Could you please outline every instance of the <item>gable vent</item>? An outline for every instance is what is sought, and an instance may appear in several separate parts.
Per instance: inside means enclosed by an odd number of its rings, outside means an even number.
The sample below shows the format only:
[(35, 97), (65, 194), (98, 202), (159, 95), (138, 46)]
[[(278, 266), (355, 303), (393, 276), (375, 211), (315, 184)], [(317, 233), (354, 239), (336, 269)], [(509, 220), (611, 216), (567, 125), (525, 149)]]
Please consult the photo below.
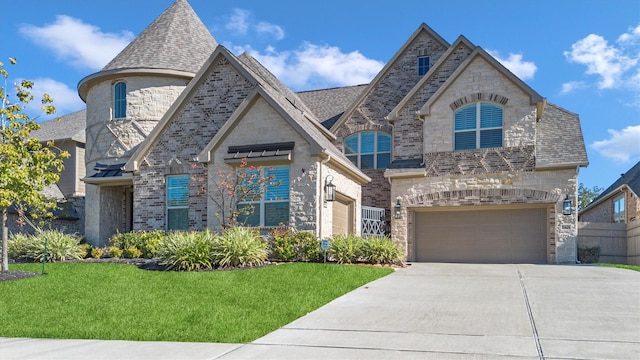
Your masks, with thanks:
[(418, 56), (426, 56), (428, 55), (427, 50), (427, 49), (422, 48), (424, 49), (418, 49)]

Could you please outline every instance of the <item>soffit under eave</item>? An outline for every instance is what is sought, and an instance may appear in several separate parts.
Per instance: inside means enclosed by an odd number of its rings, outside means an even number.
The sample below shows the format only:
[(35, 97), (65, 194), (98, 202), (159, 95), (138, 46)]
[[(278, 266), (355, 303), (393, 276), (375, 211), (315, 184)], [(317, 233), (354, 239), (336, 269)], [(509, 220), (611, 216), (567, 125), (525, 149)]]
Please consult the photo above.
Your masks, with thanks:
[(475, 60), (479, 57), (487, 62), (510, 81), (524, 92), (529, 95), (530, 101), (530, 105), (537, 105), (545, 99), (515, 75), (479, 46), (477, 46), (472, 53), (454, 72), (431, 97), (422, 107), (418, 112), (419, 116), (430, 116), (430, 107), (457, 79)]
[(144, 141), (139, 146), (125, 166), (125, 171), (136, 171), (139, 165), (139, 162), (143, 157), (151, 148), (157, 139), (171, 121), (187, 103), (192, 96), (202, 85), (203, 81), (213, 68), (221, 57), (226, 59), (233, 67), (245, 77), (245, 79), (255, 86), (258, 82), (235, 58), (228, 50), (221, 45), (219, 45), (200, 70), (178, 97)]
[(409, 93), (407, 93), (394, 109), (388, 114), (386, 118), (390, 123), (397, 120), (399, 113), (414, 96), (423, 88), (425, 84), (442, 65), (448, 60), (451, 55), (462, 43), (471, 49), (476, 47), (467, 38), (461, 35), (455, 41), (429, 70), (412, 89)]
[(376, 86), (390, 70), (393, 65), (397, 62), (401, 55), (418, 36), (423, 30), (439, 42), (446, 48), (450, 48), (450, 44), (432, 29), (423, 22), (418, 28), (386, 64), (370, 83), (367, 87), (351, 106), (343, 113), (333, 126), (329, 129), (332, 133), (336, 133), (337, 131), (371, 93)]

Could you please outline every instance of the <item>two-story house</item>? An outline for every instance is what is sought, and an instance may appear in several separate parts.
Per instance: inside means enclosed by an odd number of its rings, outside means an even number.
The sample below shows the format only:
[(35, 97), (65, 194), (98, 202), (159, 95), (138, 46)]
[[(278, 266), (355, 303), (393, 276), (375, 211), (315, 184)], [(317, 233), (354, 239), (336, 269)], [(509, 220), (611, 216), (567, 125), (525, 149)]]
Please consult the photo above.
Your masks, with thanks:
[(247, 225), (265, 228), (281, 225), (313, 232), (321, 239), (344, 233), (367, 233), (372, 229), (362, 226), (371, 212), (387, 214), (391, 239), (404, 248), (410, 261), (495, 262), (524, 262), (543, 263), (574, 262), (576, 258), (577, 217), (576, 210), (578, 168), (588, 164), (578, 116), (547, 101), (480, 47), (460, 35), (451, 45), (425, 24), (419, 26), (369, 85), (294, 93), (249, 54), (236, 56), (217, 43), (185, 0), (178, 0), (101, 71), (82, 79), (77, 88), (87, 104), (87, 193), (86, 238), (99, 245), (116, 231), (160, 229), (164, 230), (218, 228), (224, 207), (216, 196), (221, 175), (251, 169), (258, 177), (269, 177), (265, 191), (236, 205), (256, 209), (241, 220)]

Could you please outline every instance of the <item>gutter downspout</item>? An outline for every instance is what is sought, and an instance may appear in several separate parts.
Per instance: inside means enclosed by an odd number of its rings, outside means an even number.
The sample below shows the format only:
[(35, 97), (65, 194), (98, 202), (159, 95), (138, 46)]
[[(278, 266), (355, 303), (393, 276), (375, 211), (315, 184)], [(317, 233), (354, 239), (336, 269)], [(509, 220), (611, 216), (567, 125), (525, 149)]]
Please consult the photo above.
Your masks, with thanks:
[(331, 155), (327, 155), (326, 159), (320, 161), (320, 167), (318, 171), (319, 175), (319, 179), (318, 185), (320, 189), (319, 193), (320, 195), (318, 201), (322, 203), (318, 208), (318, 219), (317, 224), (318, 237), (322, 240), (322, 222), (323, 224), (322, 215), (324, 205), (323, 200), (324, 199), (322, 191), (323, 182), (323, 177), (322, 173), (323, 165), (331, 160)]

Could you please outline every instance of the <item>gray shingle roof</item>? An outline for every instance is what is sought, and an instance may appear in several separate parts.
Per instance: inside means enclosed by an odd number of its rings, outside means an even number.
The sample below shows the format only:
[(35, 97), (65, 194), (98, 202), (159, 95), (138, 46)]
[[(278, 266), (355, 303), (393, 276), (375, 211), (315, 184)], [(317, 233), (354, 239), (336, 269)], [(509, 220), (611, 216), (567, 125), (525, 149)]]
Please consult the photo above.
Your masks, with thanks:
[(81, 143), (85, 143), (86, 135), (85, 131), (86, 123), (86, 110), (83, 110), (65, 115), (57, 119), (47, 121), (40, 124), (42, 127), (38, 130), (31, 132), (31, 135), (42, 142), (49, 141), (72, 140)]
[(298, 92), (298, 96), (302, 99), (313, 112), (322, 124), (328, 129), (334, 124), (337, 120), (362, 93), (366, 89), (367, 85), (359, 85), (317, 90)]
[(176, 2), (165, 11), (109, 63), (104, 67), (102, 71), (121, 69), (135, 68), (166, 69), (196, 73), (218, 45), (216, 41), (186, 0), (176, 0)]
[(588, 166), (588, 159), (578, 115), (551, 103), (547, 102), (540, 120), (537, 124), (536, 137), (536, 166), (541, 167), (567, 165), (571, 165)]
[(604, 198), (608, 197), (610, 193), (614, 191), (623, 185), (627, 185), (636, 195), (640, 196), (640, 162), (638, 162), (629, 170), (625, 174), (621, 174), (620, 178), (617, 180), (610, 186), (602, 192), (599, 196), (592, 200), (591, 204), (593, 204)]

